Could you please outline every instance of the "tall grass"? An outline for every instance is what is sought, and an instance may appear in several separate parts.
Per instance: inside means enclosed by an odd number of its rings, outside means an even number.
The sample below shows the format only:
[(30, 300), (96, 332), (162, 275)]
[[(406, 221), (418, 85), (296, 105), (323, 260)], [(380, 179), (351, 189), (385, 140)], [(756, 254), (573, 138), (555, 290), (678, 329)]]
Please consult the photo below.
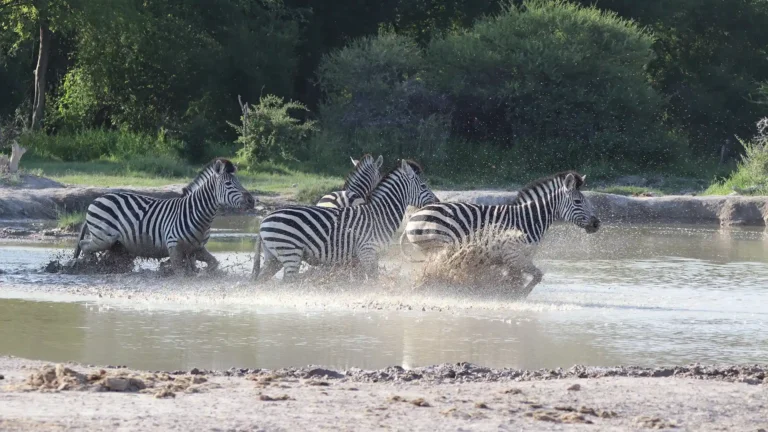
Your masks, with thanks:
[(711, 195), (725, 195), (735, 192), (745, 195), (768, 195), (768, 118), (764, 118), (758, 124), (758, 134), (751, 140), (747, 142), (739, 140), (744, 148), (745, 152), (735, 171), (728, 177), (720, 181), (714, 182), (704, 193)]

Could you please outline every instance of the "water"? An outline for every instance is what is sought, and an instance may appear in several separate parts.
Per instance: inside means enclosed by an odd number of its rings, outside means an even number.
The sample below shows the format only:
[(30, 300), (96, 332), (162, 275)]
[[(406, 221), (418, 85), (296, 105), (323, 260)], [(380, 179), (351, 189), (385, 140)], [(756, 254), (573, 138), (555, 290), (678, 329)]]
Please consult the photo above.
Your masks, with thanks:
[(0, 353), (53, 361), (75, 361), (97, 364), (119, 364), (150, 370), (245, 367), (274, 368), (318, 364), (338, 368), (378, 368), (393, 365), (413, 367), (445, 362), (467, 361), (493, 367), (568, 367), (574, 364), (654, 366), (695, 362), (764, 362), (768, 350), (768, 240), (762, 230), (689, 227), (608, 227), (591, 237), (568, 227), (557, 228), (544, 244), (536, 261), (545, 272), (544, 280), (525, 302), (509, 302), (454, 297), (450, 294), (424, 296), (411, 293), (404, 278), (396, 290), (373, 287), (331, 291), (284, 287), (256, 288), (248, 283), (253, 226), (245, 227), (234, 218), (220, 222), (210, 247), (232, 274), (221, 280), (160, 278), (150, 274), (93, 277), (48, 275), (38, 271), (57, 251), (71, 250), (71, 245), (2, 244), (0, 252), (0, 320)]

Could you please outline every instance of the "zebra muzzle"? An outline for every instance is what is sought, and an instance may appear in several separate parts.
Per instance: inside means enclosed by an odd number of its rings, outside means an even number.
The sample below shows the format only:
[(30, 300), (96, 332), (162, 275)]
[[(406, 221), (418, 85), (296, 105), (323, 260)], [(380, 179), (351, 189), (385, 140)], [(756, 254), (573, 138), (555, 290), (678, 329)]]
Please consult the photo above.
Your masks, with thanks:
[(600, 220), (596, 217), (592, 216), (584, 228), (587, 233), (592, 233), (597, 232), (601, 224)]
[(244, 193), (243, 195), (243, 199), (241, 207), (245, 210), (249, 210), (255, 208), (255, 205), (258, 200), (252, 195), (249, 193)]

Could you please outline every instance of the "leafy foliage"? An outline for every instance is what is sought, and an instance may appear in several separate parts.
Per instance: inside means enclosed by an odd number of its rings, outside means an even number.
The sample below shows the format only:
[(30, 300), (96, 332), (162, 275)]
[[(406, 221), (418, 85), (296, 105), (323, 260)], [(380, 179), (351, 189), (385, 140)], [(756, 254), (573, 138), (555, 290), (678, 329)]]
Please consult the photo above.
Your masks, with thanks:
[(768, 117), (757, 122), (758, 133), (749, 141), (740, 141), (744, 147), (745, 152), (735, 171), (726, 179), (721, 182), (715, 182), (706, 192), (710, 194), (728, 194), (734, 192), (750, 195), (768, 195)]
[[(319, 68), (319, 81), (328, 98), (322, 118), (340, 129), (347, 142), (363, 142), (362, 151), (389, 151), (400, 156), (417, 156), (442, 165), (450, 152), (448, 133), (459, 140), (487, 143), (497, 150), (516, 149), (519, 158), (528, 159), (528, 168), (547, 170), (602, 160), (610, 161), (628, 157), (638, 166), (651, 167), (673, 160), (683, 151), (684, 141), (666, 131), (662, 119), (664, 100), (651, 86), (646, 67), (652, 59), (652, 38), (635, 24), (593, 8), (583, 8), (561, 1), (529, 1), (522, 8), (507, 4), (499, 15), (478, 20), (473, 27), (433, 39), (423, 51), (411, 38), (385, 32), (374, 38), (364, 38), (326, 57)], [(347, 143), (348, 152), (356, 149)]]
[(251, 108), (247, 103), (241, 103), (242, 114), (239, 125), (229, 123), (238, 133), (237, 143), (241, 144), (242, 148), (238, 151), (238, 155), (250, 164), (262, 161), (288, 160), (295, 159), (295, 154), (299, 152), (308, 137), (317, 130), (316, 121), (312, 120), (301, 121), (291, 115), (290, 110), (309, 111), (302, 103), (286, 101), (276, 95), (267, 95), (260, 98), (259, 104)]

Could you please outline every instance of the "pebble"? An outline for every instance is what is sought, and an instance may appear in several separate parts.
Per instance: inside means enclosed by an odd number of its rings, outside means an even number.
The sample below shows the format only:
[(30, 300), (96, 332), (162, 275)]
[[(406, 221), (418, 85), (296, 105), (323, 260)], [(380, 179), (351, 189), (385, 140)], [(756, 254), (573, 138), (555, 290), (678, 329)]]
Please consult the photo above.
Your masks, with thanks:
[(568, 391), (577, 391), (581, 390), (581, 388), (580, 384), (574, 384), (567, 388)]

